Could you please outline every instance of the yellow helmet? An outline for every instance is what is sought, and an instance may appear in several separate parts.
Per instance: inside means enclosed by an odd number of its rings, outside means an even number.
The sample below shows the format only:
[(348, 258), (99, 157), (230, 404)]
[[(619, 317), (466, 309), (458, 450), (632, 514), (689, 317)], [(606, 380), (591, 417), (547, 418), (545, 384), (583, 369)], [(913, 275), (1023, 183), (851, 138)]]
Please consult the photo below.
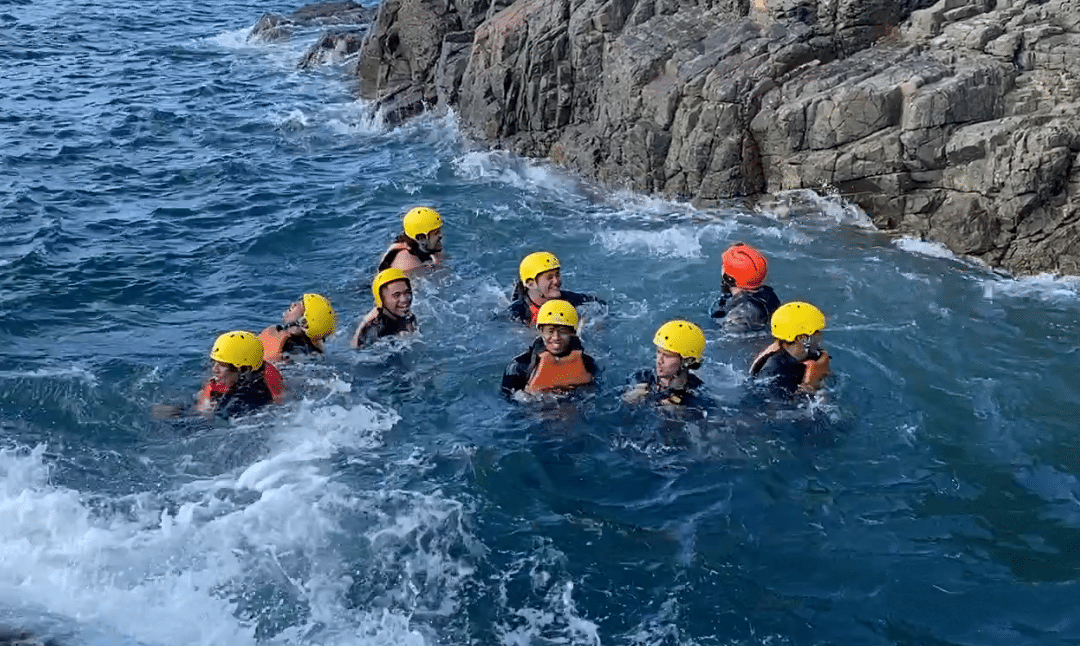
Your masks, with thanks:
[(654, 336), (653, 343), (659, 348), (679, 355), (685, 359), (692, 359), (698, 362), (702, 360), (706, 344), (706, 338), (701, 328), (695, 324), (684, 320), (673, 320), (666, 323), (659, 328)]
[(519, 266), (519, 277), (523, 283), (535, 278), (541, 273), (562, 267), (561, 266), (559, 260), (554, 254), (547, 252), (535, 252), (526, 256), (521, 262)]
[(302, 323), (310, 337), (318, 339), (328, 336), (335, 331), (336, 315), (329, 300), (322, 295), (309, 293), (303, 295), (304, 314)]
[(778, 339), (790, 342), (794, 341), (799, 335), (811, 335), (826, 328), (826, 321), (822, 312), (814, 306), (804, 302), (791, 302), (783, 305), (774, 312), (771, 318), (771, 327), (773, 336)]
[(255, 334), (245, 331), (232, 331), (219, 336), (212, 347), (210, 357), (215, 361), (232, 365), (238, 368), (245, 368), (258, 369), (263, 365), (263, 343)]
[(406, 213), (403, 220), (404, 233), (410, 238), (415, 240), (420, 235), (428, 235), (433, 231), (442, 227), (443, 223), (442, 219), (438, 212), (429, 207), (415, 207)]
[(383, 303), (381, 293), (381, 289), (388, 284), (400, 280), (406, 280), (411, 290), (411, 282), (405, 272), (396, 268), (388, 268), (378, 273), (374, 278), (372, 284), (372, 291), (376, 308), (383, 308)]
[(564, 300), (554, 299), (546, 302), (540, 309), (537, 315), (537, 327), (544, 325), (562, 325), (572, 327), (576, 330), (579, 320), (578, 314), (574, 306)]

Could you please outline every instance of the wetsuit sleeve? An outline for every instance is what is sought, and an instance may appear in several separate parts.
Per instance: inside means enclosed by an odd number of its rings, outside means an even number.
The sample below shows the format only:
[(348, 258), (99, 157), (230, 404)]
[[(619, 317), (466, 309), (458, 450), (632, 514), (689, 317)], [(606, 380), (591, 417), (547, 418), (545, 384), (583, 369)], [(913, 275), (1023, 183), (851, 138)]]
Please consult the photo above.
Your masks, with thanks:
[(728, 295), (723, 294), (712, 305), (710, 314), (711, 318), (717, 319), (724, 318), (727, 313), (727, 307)]
[(574, 306), (577, 307), (583, 304), (593, 302), (606, 307), (606, 302), (594, 295), (584, 294), (563, 290), (562, 295), (562, 300), (565, 300)]
[(378, 310), (372, 310), (359, 325), (353, 340), (353, 346), (358, 349), (368, 346), (378, 338), (379, 334), (379, 323)]
[(725, 331), (734, 332), (746, 332), (759, 331), (765, 329), (768, 323), (765, 313), (752, 301), (746, 299), (738, 305), (732, 308), (723, 318), (722, 324)]
[(529, 373), (532, 352), (530, 351), (516, 357), (505, 369), (501, 385), (501, 389), (504, 394), (508, 396), (517, 391), (523, 390), (528, 383)]
[(598, 382), (600, 370), (599, 366), (593, 358), (587, 354), (583, 353), (582, 358), (585, 369), (593, 376), (594, 383)]
[(787, 395), (794, 395), (798, 390), (803, 379), (806, 368), (802, 363), (796, 361), (785, 352), (777, 352), (766, 360), (756, 375), (758, 379), (768, 380), (769, 389), (776, 393)]
[(218, 401), (215, 412), (218, 416), (229, 418), (249, 413), (272, 402), (273, 397), (265, 382), (261, 379), (250, 383), (239, 384), (227, 393)]
[(519, 299), (514, 301), (506, 308), (495, 315), (496, 320), (508, 321), (522, 323), (528, 325), (531, 319), (528, 312), (528, 309), (523, 299)]

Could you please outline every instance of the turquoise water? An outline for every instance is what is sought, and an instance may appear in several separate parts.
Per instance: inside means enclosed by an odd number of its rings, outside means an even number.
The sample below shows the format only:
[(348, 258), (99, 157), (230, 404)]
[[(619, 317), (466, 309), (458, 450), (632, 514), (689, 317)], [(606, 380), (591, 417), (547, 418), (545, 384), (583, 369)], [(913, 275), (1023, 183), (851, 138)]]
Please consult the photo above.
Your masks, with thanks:
[[(296, 8), (238, 3), (185, 5), (168, 1), (151, 5), (96, 1), (53, 6), (0, 1), (0, 228), (0, 336), (0, 623), (26, 626), (74, 644), (1071, 644), (1080, 638), (1074, 615), (1080, 559), (1077, 339), (1077, 283), (1074, 279), (1010, 278), (924, 243), (877, 233), (864, 215), (836, 200), (801, 194), (709, 211), (592, 187), (545, 165), (475, 146), (460, 134), (453, 116), (429, 116), (392, 130), (352, 95), (338, 68), (300, 73), (295, 65), (315, 31), (280, 45), (248, 44), (245, 33), (262, 11)], [(766, 337), (725, 337), (707, 320), (723, 248), (738, 239), (756, 245), (771, 258), (770, 282), (784, 300), (810, 300), (830, 317), (825, 339), (837, 374), (825, 402), (811, 408), (761, 408), (748, 393), (745, 368)], [(283, 408), (230, 425), (152, 421), (152, 403), (187, 401), (206, 375), (209, 344), (223, 330), (263, 328), (305, 290), (325, 293), (343, 320), (324, 359), (283, 368), (296, 397)], [(497, 392), (503, 366), (532, 340), (529, 331), (489, 320), (505, 301), (520, 257), (541, 248), (561, 256), (566, 287), (604, 297), (611, 309), (587, 315), (583, 343), (604, 369), (600, 390), (582, 402), (532, 407), (508, 404)], [(447, 221), (448, 264), (416, 284), (421, 335), (357, 353), (346, 339), (370, 305), (370, 274), (409, 206), (435, 205)], [(652, 331), (675, 316), (705, 324), (710, 341), (701, 373), (718, 405), (704, 420), (671, 418), (620, 404), (617, 394), (628, 374), (652, 363)]]

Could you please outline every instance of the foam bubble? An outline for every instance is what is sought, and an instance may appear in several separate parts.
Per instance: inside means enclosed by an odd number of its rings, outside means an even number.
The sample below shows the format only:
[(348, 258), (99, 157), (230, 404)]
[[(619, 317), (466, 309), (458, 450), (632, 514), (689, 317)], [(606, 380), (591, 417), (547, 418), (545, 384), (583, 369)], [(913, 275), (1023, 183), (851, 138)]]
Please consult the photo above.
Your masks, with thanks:
[(983, 280), (983, 291), (985, 299), (990, 300), (997, 294), (1013, 297), (1031, 297), (1050, 302), (1076, 302), (1080, 293), (1080, 277), (1070, 276), (1058, 276), (1047, 273), (1037, 275), (1014, 278), (1006, 276), (997, 276)]
[(658, 231), (607, 231), (597, 234), (597, 240), (608, 250), (614, 252), (623, 252), (627, 250), (642, 251), (654, 256), (677, 258), (700, 258), (702, 254), (701, 236), (703, 232), (702, 228), (680, 227), (673, 227)]
[(957, 260), (959, 258), (943, 244), (911, 237), (905, 236), (896, 239), (894, 243), (899, 248), (908, 252), (931, 257)]
[(38, 379), (67, 378), (83, 382), (92, 387), (99, 385), (97, 378), (91, 370), (82, 366), (74, 365), (67, 368), (43, 368), (27, 371), (0, 371), (0, 379)]

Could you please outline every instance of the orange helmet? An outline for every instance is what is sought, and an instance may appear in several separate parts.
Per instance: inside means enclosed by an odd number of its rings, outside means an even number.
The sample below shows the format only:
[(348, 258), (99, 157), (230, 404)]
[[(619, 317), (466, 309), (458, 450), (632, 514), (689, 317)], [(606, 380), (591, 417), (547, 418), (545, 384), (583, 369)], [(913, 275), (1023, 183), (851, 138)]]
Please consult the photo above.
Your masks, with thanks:
[(752, 247), (741, 242), (735, 244), (725, 251), (722, 257), (722, 272), (734, 280), (734, 285), (741, 289), (754, 289), (761, 286), (766, 278), (768, 267), (767, 261), (761, 253)]

